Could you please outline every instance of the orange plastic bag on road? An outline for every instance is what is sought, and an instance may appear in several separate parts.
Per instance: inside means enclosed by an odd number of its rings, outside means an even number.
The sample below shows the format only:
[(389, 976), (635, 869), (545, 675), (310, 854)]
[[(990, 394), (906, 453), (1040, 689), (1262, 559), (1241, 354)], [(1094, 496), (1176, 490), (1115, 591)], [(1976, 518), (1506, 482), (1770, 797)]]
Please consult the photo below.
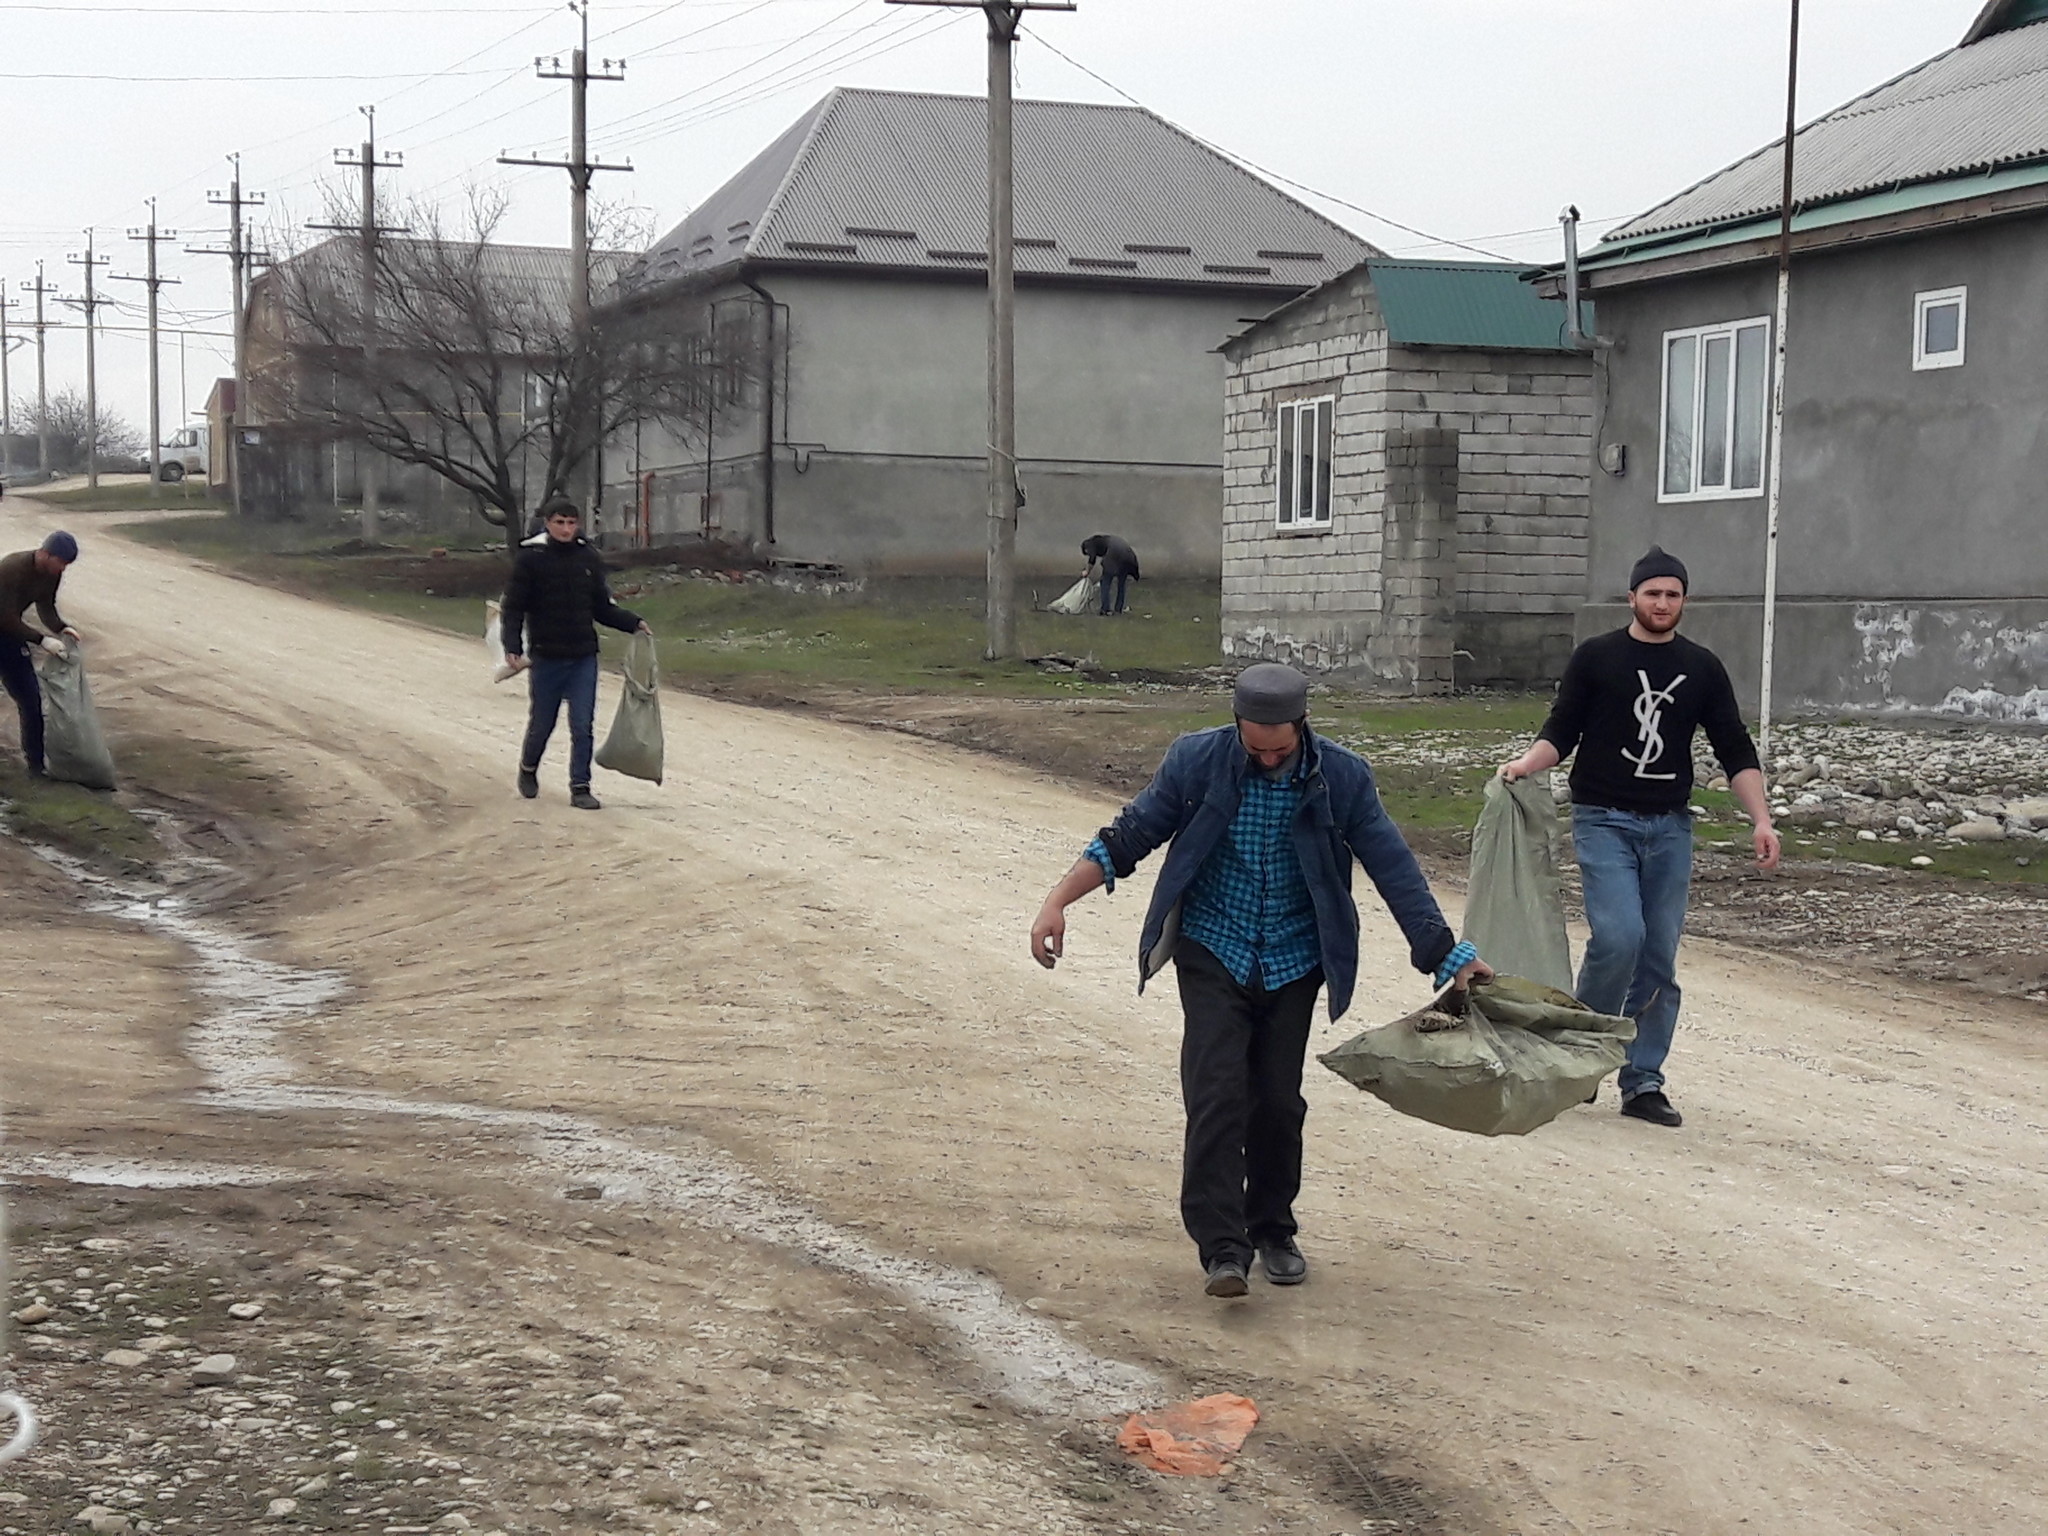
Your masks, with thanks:
[(1118, 1434), (1118, 1446), (1151, 1470), (1177, 1475), (1220, 1476), (1229, 1461), (1240, 1451), (1260, 1415), (1254, 1403), (1248, 1398), (1226, 1392), (1148, 1413), (1133, 1414)]

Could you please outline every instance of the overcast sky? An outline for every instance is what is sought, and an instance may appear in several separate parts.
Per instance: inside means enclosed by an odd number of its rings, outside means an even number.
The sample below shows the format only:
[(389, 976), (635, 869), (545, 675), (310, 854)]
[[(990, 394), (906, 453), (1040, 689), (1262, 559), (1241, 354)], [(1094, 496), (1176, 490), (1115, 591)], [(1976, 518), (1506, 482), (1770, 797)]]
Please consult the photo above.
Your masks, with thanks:
[[(1787, 0), (1080, 0), (1077, 12), (1032, 15), (1017, 66), (1022, 93), (1049, 98), (1139, 102), (1242, 158), (1328, 195), (1323, 210), (1395, 254), (1452, 254), (1375, 216), (1522, 260), (1554, 258), (1558, 208), (1575, 201), (1598, 232), (1776, 137), (1782, 120)], [(240, 0), (0, 0), (0, 271), (20, 325), (37, 261), (67, 296), (79, 293), (86, 226), (119, 273), (141, 273), (142, 247), (126, 238), (157, 197), (159, 224), (181, 233), (164, 255), (166, 313), (186, 329), (184, 402), (196, 413), (213, 378), (229, 370), (227, 261), (184, 251), (222, 243), (226, 214), (206, 197), (228, 186), (230, 152), (240, 151), (245, 192), (264, 192), (273, 245), (322, 213), (323, 187), (354, 193), (332, 152), (361, 140), (360, 104), (377, 103), (380, 146), (405, 154), (389, 193), (458, 201), (471, 183), (501, 188), (512, 203), (505, 238), (565, 245), (568, 181), (562, 172), (497, 167), (497, 153), (564, 153), (568, 87), (535, 78), (534, 57), (574, 46), (577, 21), (567, 9), (488, 0), (316, 0), (290, 7)], [(886, 5), (882, 0), (596, 0), (592, 54), (627, 59), (625, 82), (591, 87), (591, 150), (638, 169), (599, 179), (599, 196), (639, 206), (664, 231), (836, 83), (979, 94), (986, 52), (979, 14)], [(1814, 116), (1958, 43), (1981, 0), (1806, 0), (1801, 119)], [(109, 332), (99, 351), (102, 398), (139, 424), (146, 416), (145, 342), (137, 334)], [(50, 387), (83, 382), (83, 335), (75, 329), (49, 335)], [(109, 326), (141, 326), (142, 285), (112, 282)], [(180, 421), (179, 341), (165, 338), (165, 432)], [(34, 392), (33, 352), (13, 353), (14, 398)]]

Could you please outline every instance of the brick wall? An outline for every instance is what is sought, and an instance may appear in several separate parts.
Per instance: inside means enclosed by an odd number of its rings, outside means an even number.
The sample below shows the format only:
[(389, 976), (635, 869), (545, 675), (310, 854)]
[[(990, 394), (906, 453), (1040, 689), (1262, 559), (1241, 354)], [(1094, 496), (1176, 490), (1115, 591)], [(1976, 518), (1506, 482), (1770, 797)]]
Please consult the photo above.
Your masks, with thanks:
[[(1285, 660), (1398, 688), (1419, 686), (1430, 673), (1419, 654), (1395, 661), (1380, 638), (1384, 630), (1390, 434), (1447, 431), (1456, 440), (1455, 647), (1459, 683), (1545, 683), (1560, 674), (1585, 589), (1586, 524), (1595, 388), (1590, 360), (1564, 354), (1492, 353), (1391, 347), (1365, 270), (1339, 280), (1226, 351), (1223, 648), (1229, 658)], [(1284, 531), (1276, 525), (1275, 443), (1277, 406), (1315, 393), (1336, 397), (1332, 520), (1324, 531)]]

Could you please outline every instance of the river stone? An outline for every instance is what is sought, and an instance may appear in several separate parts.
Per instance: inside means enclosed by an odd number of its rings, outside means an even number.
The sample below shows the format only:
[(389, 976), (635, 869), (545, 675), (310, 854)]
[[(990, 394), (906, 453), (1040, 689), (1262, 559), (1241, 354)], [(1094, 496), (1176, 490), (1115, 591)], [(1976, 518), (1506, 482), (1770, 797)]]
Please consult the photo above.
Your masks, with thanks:
[(1973, 818), (1960, 823), (1949, 829), (1949, 837), (1970, 842), (1985, 842), (2003, 840), (2006, 835), (2005, 830), (1998, 822), (1987, 819)]
[(150, 1354), (138, 1349), (124, 1348), (117, 1348), (106, 1352), (102, 1357), (103, 1363), (123, 1369), (133, 1369), (148, 1363)]
[(190, 1374), (192, 1380), (198, 1385), (223, 1385), (233, 1380), (237, 1372), (238, 1362), (232, 1354), (216, 1354), (204, 1358), (192, 1367)]

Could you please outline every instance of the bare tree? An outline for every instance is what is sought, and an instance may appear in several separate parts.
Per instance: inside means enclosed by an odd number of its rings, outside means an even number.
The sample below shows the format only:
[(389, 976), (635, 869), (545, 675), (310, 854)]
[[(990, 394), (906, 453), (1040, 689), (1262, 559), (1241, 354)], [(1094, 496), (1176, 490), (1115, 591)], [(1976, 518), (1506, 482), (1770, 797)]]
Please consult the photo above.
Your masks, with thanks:
[(89, 431), (92, 423), (84, 394), (76, 388), (66, 388), (48, 396), (46, 424), (33, 396), (16, 400), (13, 413), (21, 435), (30, 438), (46, 427), (50, 450), (51, 464), (44, 467), (58, 473), (84, 470), (87, 442), (96, 441), (100, 461), (132, 458), (144, 449), (144, 434), (120, 415), (102, 406), (99, 410), (96, 435)]
[(251, 385), (261, 416), (425, 468), (468, 495), (483, 517), (517, 542), (530, 508), (563, 491), (604, 442), (637, 423), (663, 423), (684, 435), (703, 414), (705, 398), (739, 399), (750, 386), (759, 366), (744, 349), (716, 346), (688, 320), (599, 324), (588, 338), (576, 336), (569, 312), (567, 253), (491, 243), (503, 214), (502, 202), (476, 199), (455, 238), (435, 208), (414, 206), (403, 221), (414, 233), (378, 243), (373, 348), (364, 348), (359, 249), (352, 240), (332, 240), (300, 253), (264, 278), (271, 291), (258, 297), (279, 342)]

